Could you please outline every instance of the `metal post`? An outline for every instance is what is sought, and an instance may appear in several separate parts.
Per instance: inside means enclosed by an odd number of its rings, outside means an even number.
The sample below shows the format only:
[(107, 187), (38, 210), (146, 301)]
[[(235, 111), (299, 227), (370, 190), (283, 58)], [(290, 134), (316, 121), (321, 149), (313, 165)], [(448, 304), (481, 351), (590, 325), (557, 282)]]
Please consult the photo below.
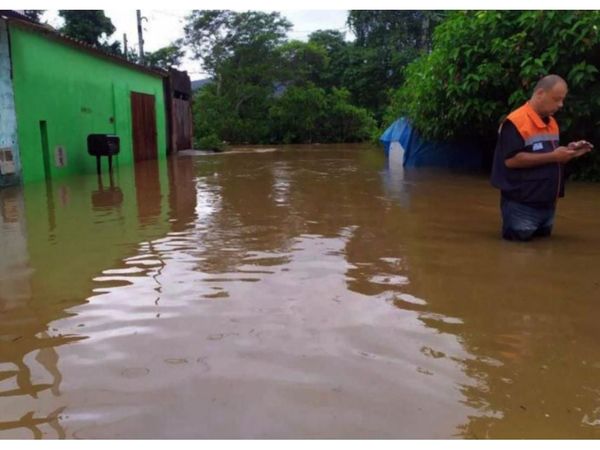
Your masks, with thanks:
[(128, 60), (128, 48), (127, 35), (125, 32), (123, 35), (124, 51), (123, 51), (125, 59)]
[(139, 45), (139, 60), (140, 64), (144, 64), (144, 52), (143, 47), (144, 39), (143, 41), (142, 21), (141, 10), (136, 10), (137, 22), (138, 37)]

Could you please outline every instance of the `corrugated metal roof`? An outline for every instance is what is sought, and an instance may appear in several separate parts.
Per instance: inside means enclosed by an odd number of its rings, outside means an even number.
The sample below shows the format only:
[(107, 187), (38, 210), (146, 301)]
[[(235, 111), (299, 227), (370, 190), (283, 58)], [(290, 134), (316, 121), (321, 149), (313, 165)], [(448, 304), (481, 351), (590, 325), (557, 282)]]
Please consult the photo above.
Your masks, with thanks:
[(1, 10), (0, 15), (7, 21), (12, 24), (35, 31), (48, 37), (54, 39), (71, 46), (86, 51), (95, 55), (112, 61), (130, 68), (164, 78), (168, 77), (169, 73), (163, 69), (145, 66), (126, 60), (126, 59), (97, 48), (89, 44), (65, 35), (48, 26), (36, 23), (28, 19), (27, 17), (13, 11), (9, 11)]
[(10, 17), (15, 18), (22, 19), (22, 20), (34, 23), (36, 23), (30, 19), (30, 18), (22, 13), (18, 10), (0, 10), (0, 15), (4, 18)]

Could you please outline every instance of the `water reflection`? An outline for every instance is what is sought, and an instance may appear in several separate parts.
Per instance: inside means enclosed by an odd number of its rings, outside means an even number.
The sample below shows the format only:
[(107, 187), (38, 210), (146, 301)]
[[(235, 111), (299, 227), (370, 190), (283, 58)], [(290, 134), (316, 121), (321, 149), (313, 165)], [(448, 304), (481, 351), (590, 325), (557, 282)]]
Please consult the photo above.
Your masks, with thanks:
[(480, 411), (458, 430), (463, 437), (596, 437), (600, 433), (593, 421), (597, 418), (598, 405), (595, 361), (600, 357), (596, 342), (599, 335), (593, 323), (598, 311), (596, 281), (600, 274), (595, 263), (596, 253), (585, 249), (597, 248), (599, 237), (577, 219), (583, 215), (597, 225), (600, 221), (586, 213), (586, 205), (594, 191), (575, 185), (574, 201), (561, 204), (556, 233), (553, 239), (530, 246), (512, 245), (497, 239), (497, 211), (491, 211), (495, 200), (478, 186), (477, 179), (456, 175), (452, 177), (437, 173), (423, 173), (423, 182), (416, 184), (411, 194), (410, 218), (420, 225), (413, 228), (404, 252), (410, 263), (410, 293), (427, 300), (426, 312), (420, 317), (428, 326), (458, 336), (470, 356), (460, 361), (466, 374), (476, 382), (462, 388), (468, 404)]
[(114, 178), (80, 177), (0, 192), (2, 219), (0, 279), (0, 437), (349, 437), (593, 437), (598, 423), (597, 400), (596, 299), (598, 292), (594, 229), (600, 218), (580, 219), (581, 211), (590, 209), (596, 191), (581, 189), (578, 202), (561, 209), (555, 238), (529, 246), (513, 246), (497, 239), (497, 199), (482, 177), (421, 171), (392, 174), (378, 152), (344, 146), (285, 149), (261, 153), (242, 151), (228, 155), (174, 158), (115, 170)]
[[(29, 265), (29, 255), (27, 245), (27, 231), (22, 193), (20, 189), (11, 188), (0, 190), (0, 210), (2, 211), (0, 225), (0, 245), (2, 258), (0, 258), (0, 403), (12, 404), (15, 397), (24, 397), (30, 399), (39, 399), (45, 396), (59, 397), (62, 378), (57, 366), (58, 358), (54, 347), (69, 342), (73, 338), (51, 336), (46, 330), (46, 318), (38, 305), (34, 303), (32, 280), (33, 273)], [(65, 435), (57, 420), (62, 407), (46, 415), (40, 411), (36, 411), (38, 417), (34, 417), (34, 411), (23, 411), (24, 404), (18, 404), (19, 408), (10, 413), (25, 412), (16, 420), (7, 420), (8, 408), (2, 408), (0, 415), (0, 431), (4, 430), (24, 428), (30, 430), (33, 437), (41, 438), (40, 424), (48, 423), (56, 432), (58, 437)], [(28, 406), (32, 406), (32, 401), (27, 401)]]
[[(8, 430), (16, 430), (7, 436), (24, 437), (65, 437), (65, 432), (60, 422), (68, 401), (62, 398), (61, 385), (64, 379), (59, 364), (61, 347), (87, 338), (81, 331), (84, 324), (79, 321), (74, 330), (66, 331), (53, 326), (53, 322), (65, 317), (74, 316), (73, 307), (86, 301), (86, 294), (92, 291), (93, 275), (112, 263), (116, 254), (124, 251), (118, 247), (126, 219), (141, 219), (119, 209), (123, 199), (123, 193), (111, 175), (110, 186), (106, 189), (99, 178), (96, 191), (92, 177), (75, 178), (65, 181), (41, 183), (19, 188), (0, 190), (0, 202), (2, 213), (0, 240), (3, 255), (0, 259), (0, 384), (0, 437)], [(130, 230), (130, 239), (121, 239), (122, 244), (137, 243), (137, 226)], [(136, 194), (136, 185), (129, 185), (127, 195)], [(85, 201), (92, 198), (92, 209)]]
[(405, 208), (409, 206), (410, 196), (410, 176), (413, 171), (409, 170), (405, 171), (401, 160), (393, 159), (389, 159), (386, 163), (384, 170), (381, 171), (381, 175), (385, 192), (387, 198), (393, 200), (398, 204)]
[(93, 209), (96, 210), (109, 209), (117, 207), (121, 205), (123, 201), (123, 193), (119, 187), (115, 185), (113, 172), (109, 172), (107, 176), (109, 180), (109, 184), (108, 187), (104, 187), (103, 176), (99, 174), (97, 178), (98, 182), (98, 189), (92, 192), (91, 197), (91, 201)]
[[(87, 317), (85, 346), (73, 346), (69, 352), (84, 355), (86, 346), (102, 350), (106, 370), (78, 368), (113, 407), (111, 414), (121, 414), (121, 428), (142, 436), (167, 436), (171, 433), (206, 437), (257, 436), (431, 436), (431, 426), (436, 423), (434, 435), (450, 435), (468, 410), (457, 404), (461, 394), (453, 385), (456, 378), (468, 382), (454, 361), (436, 359), (435, 347), (451, 348), (464, 357), (452, 335), (434, 336), (416, 320), (416, 314), (391, 308), (391, 292), (400, 294), (408, 279), (393, 255), (402, 251), (402, 245), (389, 247), (382, 256), (379, 248), (367, 249), (381, 233), (381, 225), (396, 208), (380, 191), (377, 171), (368, 174), (367, 183), (351, 152), (330, 152), (232, 156), (213, 160), (178, 159), (168, 171), (184, 173), (183, 167), (197, 166), (190, 179), (170, 183), (170, 229), (164, 237), (140, 242), (132, 253), (94, 279), (98, 284), (87, 305), (77, 308), (79, 316)], [(155, 406), (150, 393), (130, 398), (134, 412), (122, 410), (119, 391), (113, 387), (122, 384), (125, 377), (137, 390), (156, 386), (158, 396), (172, 396), (180, 413), (172, 417), (171, 429), (147, 429), (143, 417), (161, 417), (163, 408)], [(80, 413), (73, 412), (70, 421), (77, 437), (104, 436), (116, 430), (114, 424), (86, 427)], [(240, 395), (252, 400), (254, 411), (251, 417), (229, 406)], [(314, 404), (322, 402), (336, 412), (325, 428)], [(199, 414), (207, 420), (192, 430), (186, 430), (187, 417)], [(393, 416), (385, 412), (399, 405), (410, 405), (411, 415)], [(53, 323), (61, 329), (73, 329), (78, 318), (69, 318)], [(365, 270), (371, 255), (388, 270)], [(432, 401), (428, 394), (431, 383), (444, 394)], [(165, 367), (189, 368), (188, 376), (165, 371)], [(174, 376), (179, 389), (165, 389), (164, 382)], [(387, 204), (373, 215), (373, 197)], [(375, 379), (379, 382), (374, 390), (364, 388)], [(246, 426), (229, 427), (227, 424), (248, 421)], [(195, 199), (182, 186), (194, 187)], [(152, 352), (143, 351), (151, 338)], [(266, 421), (276, 410), (279, 419)], [(95, 407), (85, 414), (102, 414)], [(190, 398), (183, 394), (191, 389), (196, 395)], [(266, 392), (274, 392), (271, 400), (263, 398)], [(115, 348), (127, 348), (128, 352), (115, 352)], [(204, 417), (209, 413), (220, 420)], [(443, 371), (444, 377), (431, 377)]]
[(138, 218), (142, 226), (155, 223), (161, 215), (161, 197), (163, 194), (161, 190), (160, 162), (155, 159), (144, 164), (136, 164), (134, 168), (136, 201), (138, 212)]
[(62, 439), (66, 437), (64, 429), (59, 424), (60, 414), (64, 411), (64, 407), (52, 412), (45, 417), (39, 418), (34, 417), (34, 412), (30, 411), (17, 420), (10, 422), (0, 422), (0, 431), (7, 430), (18, 430), (22, 428), (29, 430), (35, 439), (42, 439), (44, 434), (40, 427), (45, 424), (51, 427), (56, 432), (55, 438)]

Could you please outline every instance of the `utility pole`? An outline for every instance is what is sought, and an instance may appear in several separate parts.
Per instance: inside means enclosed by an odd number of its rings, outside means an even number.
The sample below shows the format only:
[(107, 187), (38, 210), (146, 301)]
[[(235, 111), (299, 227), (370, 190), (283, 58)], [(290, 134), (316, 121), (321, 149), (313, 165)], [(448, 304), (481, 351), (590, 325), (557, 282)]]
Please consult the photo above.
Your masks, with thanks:
[(140, 64), (144, 64), (144, 56), (143, 45), (144, 41), (143, 38), (142, 25), (142, 21), (141, 10), (136, 10), (137, 20), (138, 37), (139, 43), (139, 60)]
[(123, 35), (124, 51), (123, 51), (125, 59), (128, 60), (128, 48), (127, 35), (125, 32)]

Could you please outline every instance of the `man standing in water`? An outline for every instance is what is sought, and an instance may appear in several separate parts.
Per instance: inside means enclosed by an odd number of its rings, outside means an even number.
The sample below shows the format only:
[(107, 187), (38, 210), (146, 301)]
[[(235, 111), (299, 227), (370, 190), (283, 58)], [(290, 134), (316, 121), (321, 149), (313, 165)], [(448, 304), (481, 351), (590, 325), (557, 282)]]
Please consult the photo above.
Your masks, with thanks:
[(550, 236), (553, 226), (557, 199), (564, 196), (564, 165), (572, 159), (588, 153), (593, 147), (588, 141), (571, 142), (566, 146), (559, 146), (559, 127), (553, 116), (562, 106), (568, 90), (567, 83), (559, 75), (548, 75), (539, 80), (529, 101), (508, 115), (500, 128), (494, 158), (491, 180), (493, 186), (501, 190), (502, 238), (510, 240), (527, 241), (536, 236)]

